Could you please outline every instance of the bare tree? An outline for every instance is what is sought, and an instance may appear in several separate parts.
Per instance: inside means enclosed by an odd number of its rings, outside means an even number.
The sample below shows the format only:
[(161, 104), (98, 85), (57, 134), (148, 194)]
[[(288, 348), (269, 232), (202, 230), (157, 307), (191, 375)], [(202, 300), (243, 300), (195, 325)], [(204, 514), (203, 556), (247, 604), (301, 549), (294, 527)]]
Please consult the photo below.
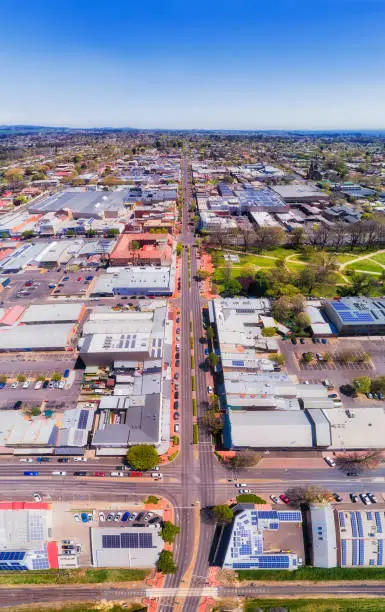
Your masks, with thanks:
[(347, 472), (353, 471), (359, 473), (376, 469), (383, 460), (382, 453), (379, 451), (369, 451), (361, 452), (353, 451), (335, 457), (336, 464), (342, 471)]
[(325, 489), (319, 487), (313, 486), (296, 486), (289, 489), (285, 492), (286, 495), (289, 499), (291, 504), (308, 503), (328, 503), (332, 497), (331, 492)]

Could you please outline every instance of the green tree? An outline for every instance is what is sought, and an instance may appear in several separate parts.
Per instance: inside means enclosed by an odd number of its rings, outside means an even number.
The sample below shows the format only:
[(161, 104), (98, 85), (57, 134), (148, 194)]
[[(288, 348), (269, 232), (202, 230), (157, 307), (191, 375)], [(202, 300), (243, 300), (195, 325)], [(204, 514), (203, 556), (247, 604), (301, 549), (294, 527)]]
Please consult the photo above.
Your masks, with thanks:
[(160, 553), (157, 565), (157, 570), (164, 574), (175, 574), (177, 570), (177, 566), (175, 564), (172, 552), (170, 551), (164, 550)]
[(135, 251), (140, 249), (140, 243), (136, 240), (132, 240), (130, 244), (132, 250), (136, 250)]
[(157, 465), (159, 461), (159, 457), (157, 452), (154, 446), (148, 445), (135, 445), (130, 448), (127, 453), (127, 463), (137, 470), (151, 470)]
[(62, 376), (61, 376), (60, 372), (55, 371), (52, 375), (51, 378), (52, 381), (57, 382), (61, 381)]
[(310, 318), (308, 314), (304, 312), (299, 312), (295, 317), (295, 322), (298, 328), (303, 332), (306, 328), (310, 326), (311, 322)]
[(285, 493), (289, 499), (292, 504), (304, 503), (313, 504), (328, 503), (333, 495), (328, 490), (315, 486), (296, 486), (287, 490)]
[(279, 365), (281, 366), (282, 365), (285, 363), (285, 358), (283, 354), (281, 353), (272, 353), (268, 356), (270, 360), (275, 362)]
[(372, 451), (360, 452), (352, 451), (354, 452), (349, 452), (336, 456), (335, 460), (337, 465), (341, 470), (346, 472), (355, 471), (359, 473), (376, 469), (383, 460), (382, 453), (379, 451)]
[(27, 230), (23, 232), (22, 233), (22, 239), (25, 240), (32, 238), (34, 236), (34, 232), (31, 230)]
[(31, 410), (31, 415), (34, 416), (40, 416), (41, 412), (40, 407), (38, 406), (33, 406)]
[(223, 428), (223, 423), (221, 417), (215, 409), (210, 409), (205, 412), (201, 420), (202, 424), (209, 433), (214, 436), (221, 432)]
[(372, 383), (371, 387), (373, 391), (377, 393), (378, 392), (385, 394), (385, 376), (380, 376), (378, 377), (372, 381)]
[(275, 335), (276, 333), (276, 328), (274, 327), (264, 327), (262, 330), (262, 336), (265, 337), (271, 337)]
[(314, 358), (314, 354), (312, 352), (308, 352), (304, 354), (303, 359), (302, 359), (304, 363), (310, 363), (312, 362)]
[(197, 277), (199, 281), (205, 280), (210, 276), (210, 272), (206, 271), (208, 270), (199, 269), (197, 272)]
[(1, 375), (0, 378), (0, 383), (4, 383), (4, 385), (7, 381), (7, 376), (5, 375)]
[(95, 236), (96, 235), (96, 231), (93, 229), (88, 229), (86, 233), (87, 237), (89, 237), (90, 238)]
[(234, 279), (228, 279), (230, 280), (224, 282), (224, 287), (222, 293), (223, 296), (231, 297), (240, 295), (242, 291), (242, 287), (238, 280)]
[(218, 355), (215, 354), (217, 353), (211, 352), (209, 355), (209, 360), (212, 367), (215, 368), (218, 363), (219, 359)]
[(181, 243), (177, 243), (176, 248), (176, 250), (177, 256), (181, 256), (181, 255), (183, 251), (183, 245)]
[(218, 505), (213, 508), (213, 513), (215, 520), (219, 523), (223, 523), (223, 524), (232, 522), (234, 515), (233, 511), (229, 506), (225, 505)]
[(18, 374), (16, 378), (18, 382), (22, 383), (26, 382), (27, 379), (25, 375), (23, 374)]
[(169, 543), (170, 543), (174, 542), (175, 538), (180, 532), (180, 527), (175, 525), (171, 522), (166, 520), (163, 524), (163, 526), (160, 534), (163, 540)]
[(208, 326), (206, 333), (207, 339), (211, 342), (213, 341), (214, 337), (214, 329), (210, 326), (209, 328)]
[(66, 232), (67, 237), (71, 237), (75, 236), (76, 233), (74, 229), (67, 229)]
[(119, 230), (116, 228), (111, 228), (107, 230), (106, 235), (108, 237), (114, 237), (120, 234)]
[(26, 197), (22, 195), (18, 195), (20, 196), (16, 196), (13, 200), (13, 204), (16, 206), (19, 206), (26, 203), (28, 201)]
[(360, 392), (365, 394), (370, 392), (371, 390), (372, 383), (371, 379), (367, 376), (363, 376), (357, 378), (353, 380), (353, 384), (356, 389)]

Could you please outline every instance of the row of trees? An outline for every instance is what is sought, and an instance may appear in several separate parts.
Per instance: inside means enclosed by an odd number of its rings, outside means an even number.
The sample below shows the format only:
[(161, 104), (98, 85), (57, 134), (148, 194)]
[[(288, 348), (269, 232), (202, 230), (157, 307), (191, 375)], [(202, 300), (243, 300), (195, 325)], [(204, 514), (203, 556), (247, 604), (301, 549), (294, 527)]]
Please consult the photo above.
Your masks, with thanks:
[(385, 396), (385, 376), (380, 376), (374, 379), (367, 376), (362, 376), (354, 379), (353, 384), (355, 388), (358, 392), (364, 393), (364, 394), (372, 392), (377, 393), (381, 393)]

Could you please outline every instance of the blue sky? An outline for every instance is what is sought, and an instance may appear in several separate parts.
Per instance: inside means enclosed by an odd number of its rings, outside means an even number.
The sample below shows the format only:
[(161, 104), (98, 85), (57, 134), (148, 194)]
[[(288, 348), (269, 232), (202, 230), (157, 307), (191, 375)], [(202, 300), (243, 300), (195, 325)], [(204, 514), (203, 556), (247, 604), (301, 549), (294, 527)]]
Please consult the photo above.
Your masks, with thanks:
[(131, 0), (68, 0), (62, 3), (45, 0), (18, 0), (17, 9), (13, 2), (0, 0), (2, 27), (0, 42), (0, 124), (35, 124), (89, 127), (96, 126), (129, 126), (143, 128), (264, 129), (342, 129), (385, 128), (385, 0), (237, 0), (165, 0), (138, 2)]

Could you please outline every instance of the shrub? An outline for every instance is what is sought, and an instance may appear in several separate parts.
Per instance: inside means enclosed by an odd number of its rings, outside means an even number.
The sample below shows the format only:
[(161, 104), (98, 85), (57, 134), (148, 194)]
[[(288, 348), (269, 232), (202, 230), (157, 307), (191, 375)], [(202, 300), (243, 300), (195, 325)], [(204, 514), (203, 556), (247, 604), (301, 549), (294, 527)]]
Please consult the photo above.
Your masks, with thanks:
[(145, 501), (143, 502), (146, 504), (158, 504), (159, 498), (153, 495), (149, 495)]
[(241, 494), (236, 497), (237, 501), (238, 502), (260, 504), (266, 504), (266, 500), (254, 494)]

